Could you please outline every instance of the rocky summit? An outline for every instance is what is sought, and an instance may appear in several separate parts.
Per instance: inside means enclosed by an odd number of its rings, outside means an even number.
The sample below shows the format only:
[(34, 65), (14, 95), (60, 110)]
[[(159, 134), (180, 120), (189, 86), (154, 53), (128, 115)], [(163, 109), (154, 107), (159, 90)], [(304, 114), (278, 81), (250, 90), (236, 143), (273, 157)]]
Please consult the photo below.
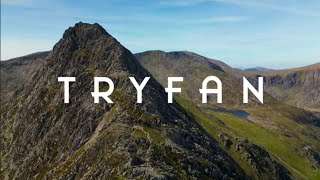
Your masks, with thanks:
[[(149, 51), (133, 55), (98, 24), (80, 23), (66, 30), (62, 38), (51, 51), (37, 53), (1, 62), (0, 148), (0, 179), (320, 179), (320, 157), (320, 116), (317, 112), (319, 107), (319, 64), (297, 69), (285, 70), (245, 71), (233, 68), (222, 62), (190, 52), (182, 51), (171, 52)], [(208, 76), (218, 76), (223, 84), (223, 104), (217, 104), (215, 95), (209, 95), (207, 104), (202, 104), (199, 92), (203, 79)], [(242, 104), (242, 84), (240, 80), (245, 75), (254, 85), (257, 78), (262, 75), (265, 79), (264, 105), (251, 95), (248, 104)], [(91, 94), (94, 90), (94, 77), (109, 77), (116, 86), (110, 97), (114, 104), (108, 103), (102, 98), (96, 105)], [(184, 77), (184, 81), (175, 85), (182, 88), (181, 93), (174, 93), (174, 100), (172, 104), (167, 103), (168, 96), (163, 87), (167, 87), (168, 77)], [(137, 91), (128, 77), (134, 77), (139, 85), (145, 77), (151, 77), (142, 92), (143, 100), (141, 104), (137, 103)], [(75, 77), (76, 81), (70, 83), (70, 103), (64, 103), (64, 84), (58, 81), (58, 77)], [(100, 92), (109, 89), (108, 83), (100, 83)], [(209, 87), (215, 87), (213, 82)]]
[[(132, 54), (98, 24), (88, 24), (80, 22), (66, 30), (62, 38), (35, 71), (24, 85), (17, 88), (3, 107), (1, 113), (1, 168), (0, 175), (1, 179), (52, 179), (56, 178), (65, 179), (95, 179), (117, 178), (176, 179), (231, 179), (250, 179), (243, 170), (231, 157), (218, 146), (217, 142), (204, 131), (190, 115), (177, 103), (167, 104), (167, 96), (163, 87), (144, 69)], [(106, 76), (112, 79), (115, 84), (115, 90), (111, 96), (115, 103), (111, 104), (102, 101), (98, 104), (93, 103), (93, 98), (90, 94), (93, 90), (93, 76)], [(136, 104), (136, 90), (127, 78), (132, 75), (139, 83), (147, 76), (152, 77), (143, 91), (143, 104)], [(61, 76), (75, 76), (78, 80), (70, 85), (70, 104), (63, 103), (63, 86), (57, 79)], [(101, 89), (108, 88), (101, 85)]]

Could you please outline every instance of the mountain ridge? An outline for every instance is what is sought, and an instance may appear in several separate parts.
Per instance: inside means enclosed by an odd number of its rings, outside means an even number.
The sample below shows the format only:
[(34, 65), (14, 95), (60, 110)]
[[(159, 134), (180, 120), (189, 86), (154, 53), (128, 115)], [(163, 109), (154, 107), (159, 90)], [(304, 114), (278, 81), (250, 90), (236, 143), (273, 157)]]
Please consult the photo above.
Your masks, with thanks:
[[(263, 147), (274, 161), (283, 163), (297, 178), (302, 174), (307, 175), (314, 173), (314, 178), (318, 175), (312, 170), (314, 166), (319, 166), (314, 163), (313, 157), (304, 156), (304, 160), (301, 159), (300, 163), (291, 161), (292, 158), (300, 158), (300, 154), (308, 154), (306, 145), (310, 139), (313, 143), (309, 144), (315, 152), (319, 150), (320, 144), (317, 142), (320, 138), (318, 129), (320, 120), (319, 116), (299, 108), (287, 105), (282, 102), (277, 100), (266, 93), (264, 95), (264, 104), (259, 103), (252, 95), (248, 104), (242, 104), (242, 75), (253, 81), (257, 76), (249, 76), (246, 72), (231, 68), (220, 71), (204, 62), (196, 56), (191, 57), (182, 55), (176, 56), (163, 55), (159, 56), (159, 52), (149, 52), (136, 55), (141, 64), (164, 86), (166, 86), (167, 76), (183, 76), (185, 82), (179, 85), (183, 91), (176, 95), (175, 99), (196, 118), (199, 123), (208, 133), (217, 139), (221, 146), (225, 146), (225, 150), (239, 162), (244, 169), (248, 169), (247, 173), (260, 174), (252, 168), (252, 164), (248, 163), (242, 158), (248, 151), (249, 147), (243, 152), (236, 151), (242, 142), (237, 141), (242, 138), (247, 138), (250, 143), (256, 144), (259, 148)], [(209, 96), (208, 104), (201, 103), (201, 97), (198, 91), (201, 87), (203, 79), (210, 75), (219, 77), (223, 85), (223, 104), (217, 104), (215, 96)], [(275, 137), (282, 139), (287, 139), (283, 142)], [(303, 172), (308, 168), (310, 172)], [(209, 58), (206, 62), (212, 62)], [(312, 132), (308, 136), (306, 132)], [(292, 144), (298, 144), (294, 148)], [(291, 151), (296, 148), (297, 152)], [(215, 85), (210, 86), (214, 89)], [(295, 174), (297, 171), (302, 173)], [(290, 140), (286, 137), (291, 137)], [(256, 178), (261, 178), (261, 175)], [(306, 178), (302, 176), (299, 178)]]
[[(209, 61), (216, 65), (216, 67), (221, 68), (221, 70), (234, 74), (237, 78), (241, 78), (242, 76), (249, 77), (253, 79), (257, 76), (265, 76), (269, 82), (271, 79), (275, 79), (280, 77), (278, 76), (285, 76), (296, 72), (311, 71), (315, 71), (320, 68), (320, 63), (316, 63), (311, 65), (289, 69), (276, 70), (256, 71), (249, 71), (236, 69), (229, 66), (221, 61), (204, 57), (195, 53), (187, 51), (177, 51), (167, 52), (159, 50), (151, 50), (143, 52), (139, 53), (136, 53), (137, 57), (139, 54), (155, 52), (162, 53), (168, 53), (175, 54), (184, 53), (198, 57), (204, 61)], [(301, 105), (293, 103), (297, 101), (295, 97), (287, 97), (291, 95), (269, 83), (267, 83), (267, 92), (277, 99), (282, 101), (285, 100), (288, 104), (293, 105), (300, 107), (306, 108), (309, 110), (320, 111), (320, 102), (319, 100), (315, 102), (311, 101), (304, 102), (311, 105), (304, 106), (304, 104)], [(41, 61), (45, 59), (46, 55), (48, 55), (50, 51), (34, 53), (24, 56), (4, 61), (1, 61), (2, 70), (2, 74), (8, 74), (6, 69), (10, 70), (11, 66), (17, 67), (15, 63), (19, 62), (21, 59), (23, 63), (26, 59), (25, 64), (31, 67), (22, 67), (28, 72), (32, 72), (32, 66), (28, 65), (26, 62), (33, 59), (35, 65)], [(4, 80), (8, 79), (19, 78), (23, 85), (23, 80), (30, 75), (23, 72), (20, 73), (24, 73), (25, 77), (3, 77)], [(309, 99), (303, 96), (300, 98)], [(1, 98), (7, 101), (5, 97)], [(284, 99), (289, 98), (288, 101)], [(19, 86), (18, 84), (13, 86)], [(5, 86), (3, 89), (7, 89)], [(23, 66), (23, 64), (20, 65)]]
[[(139, 63), (131, 53), (112, 37), (105, 33), (98, 24), (77, 23), (74, 27), (68, 29), (29, 81), (14, 94), (14, 101), (8, 102), (1, 114), (1, 156), (2, 169), (0, 173), (2, 178), (125, 178), (171, 179), (175, 178), (204, 178), (213, 177), (224, 179), (231, 177), (238, 179), (250, 179), (237, 164), (216, 144), (215, 140), (204, 133), (193, 119), (176, 103), (166, 104), (166, 94), (163, 88)], [(94, 76), (107, 76), (115, 81), (115, 91), (111, 97), (115, 103), (111, 104), (104, 102), (94, 104), (90, 95)], [(135, 104), (135, 91), (127, 77), (133, 76), (140, 82), (145, 75), (152, 77), (144, 89), (143, 104)], [(63, 86), (56, 80), (60, 76), (75, 76), (77, 81), (70, 85), (70, 104), (63, 104)]]
[[(16, 165), (8, 172), (1, 171), (1, 177), (6, 174), (10, 177), (19, 176), (40, 178), (45, 177), (103, 177), (110, 176), (114, 177), (170, 179), (176, 177), (185, 179), (190, 177), (249, 178), (257, 179), (274, 177), (276, 179), (290, 179), (314, 173), (310, 170), (309, 163), (316, 167), (318, 145), (314, 139), (320, 139), (314, 128), (302, 121), (289, 119), (292, 112), (285, 109), (290, 107), (280, 105), (277, 113), (272, 109), (261, 115), (259, 111), (265, 110), (251, 99), (252, 107), (239, 105), (232, 106), (232, 100), (221, 110), (210, 107), (203, 107), (194, 101), (179, 95), (174, 97), (176, 101), (171, 105), (167, 104), (164, 89), (166, 79), (159, 78), (159, 69), (167, 75), (173, 74), (175, 68), (182, 67), (182, 75), (189, 75), (193, 72), (200, 72), (203, 76), (220, 74), (229, 89), (240, 84), (237, 79), (238, 71), (220, 61), (209, 59), (195, 53), (179, 51), (166, 54), (162, 51), (157, 51), (156, 68), (147, 67), (141, 60), (143, 53), (136, 54), (137, 59), (126, 49), (108, 34), (106, 39), (98, 35), (104, 34), (98, 24), (92, 25), (80, 23), (75, 25), (76, 29), (70, 27), (47, 57), (42, 56), (33, 60), (41, 67), (24, 65), (30, 74), (33, 74), (31, 79), (24, 79), (20, 81), (23, 85), (17, 88), (13, 97), (17, 99), (2, 110), (0, 123), (2, 132), (1, 136), (6, 141), (1, 145), (8, 156), (1, 157), (1, 162), (7, 163), (13, 156), (15, 160), (23, 154), (22, 148), (28, 152), (25, 161), (35, 162), (35, 166), (27, 167), (25, 162), (18, 170)], [(115, 81), (116, 89), (113, 96), (115, 104), (102, 103), (97, 106), (93, 104), (93, 99), (90, 95), (94, 76), (107, 76)], [(139, 83), (145, 75), (151, 77), (144, 91), (143, 100), (147, 104), (135, 105), (135, 89), (128, 81), (129, 75), (137, 78)], [(76, 76), (77, 82), (71, 84), (70, 105), (63, 104), (63, 91), (61, 83), (57, 83), (57, 76)], [(229, 113), (240, 108), (248, 112), (256, 119), (246, 119)], [(35, 140), (41, 138), (35, 143), (44, 149), (31, 148), (28, 144), (33, 141), (28, 138), (18, 138), (20, 134), (28, 134)], [(291, 156), (297, 159), (295, 164), (308, 163), (305, 171), (290, 161)], [(271, 118), (285, 118), (278, 121), (271, 121), (272, 124), (265, 124), (269, 114), (275, 115)], [(269, 143), (278, 142), (278, 148), (287, 153), (282, 154)], [(98, 28), (89, 31), (94, 33), (80, 31), (88, 26)], [(166, 68), (161, 68), (162, 57), (167, 58)], [(291, 150), (295, 148), (301, 154), (306, 154), (304, 159)], [(58, 137), (64, 138), (67, 144), (59, 144)], [(19, 148), (18, 153), (11, 150), (11, 146)], [(29, 116), (39, 119), (41, 123), (36, 123)], [(291, 145), (298, 143), (299, 139), (303, 144), (296, 147)], [(236, 95), (242, 91), (236, 87)], [(36, 159), (34, 154), (40, 155), (41, 159)], [(181, 60), (179, 66), (175, 65), (177, 60)], [(22, 122), (23, 116), (29, 122)], [(257, 133), (250, 134), (253, 128)], [(111, 165), (107, 160), (116, 162)], [(32, 72), (31, 68), (36, 68), (36, 72)], [(1, 85), (8, 84), (1, 80)], [(4, 67), (1, 61), (1, 72)], [(126, 165), (119, 167), (120, 162)], [(292, 107), (293, 111), (301, 111)], [(51, 119), (48, 123), (43, 119)], [(269, 137), (262, 140), (256, 138)], [(109, 148), (111, 144), (117, 148)], [(82, 165), (87, 163), (88, 169)], [(35, 105), (36, 100), (41, 104)], [(191, 81), (198, 81), (194, 77)], [(195, 85), (191, 89), (197, 90)], [(291, 132), (292, 128), (298, 132)], [(243, 131), (241, 127), (248, 128)], [(283, 114), (278, 111), (284, 110)]]

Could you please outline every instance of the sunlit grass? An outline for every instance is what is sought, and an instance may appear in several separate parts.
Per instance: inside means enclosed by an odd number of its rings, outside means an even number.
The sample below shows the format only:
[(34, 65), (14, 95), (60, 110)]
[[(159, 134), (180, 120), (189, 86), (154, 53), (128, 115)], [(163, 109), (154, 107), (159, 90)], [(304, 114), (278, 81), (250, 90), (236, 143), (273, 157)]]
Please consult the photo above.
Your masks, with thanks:
[[(234, 116), (226, 113), (209, 111), (203, 111), (193, 104), (178, 96), (175, 96), (176, 101), (194, 116), (198, 123), (211, 135), (215, 138), (217, 138), (218, 132), (222, 130), (226, 132), (234, 138), (246, 138), (254, 143), (263, 147), (273, 156), (275, 157), (297, 177), (301, 179), (320, 179), (320, 174), (312, 167), (312, 163), (305, 157), (299, 154), (302, 150), (301, 143), (295, 138), (285, 136), (281, 130), (277, 129), (267, 129), (255, 123)], [(234, 158), (235, 158), (240, 165), (248, 174), (252, 175), (254, 174), (248, 166), (240, 160), (239, 155), (231, 149), (226, 151)], [(303, 127), (295, 122), (284, 119), (282, 123), (289, 123), (285, 126), (280, 123), (280, 126), (286, 127), (288, 131), (300, 131)], [(304, 137), (299, 137), (305, 141)], [(313, 142), (309, 138), (308, 141)]]

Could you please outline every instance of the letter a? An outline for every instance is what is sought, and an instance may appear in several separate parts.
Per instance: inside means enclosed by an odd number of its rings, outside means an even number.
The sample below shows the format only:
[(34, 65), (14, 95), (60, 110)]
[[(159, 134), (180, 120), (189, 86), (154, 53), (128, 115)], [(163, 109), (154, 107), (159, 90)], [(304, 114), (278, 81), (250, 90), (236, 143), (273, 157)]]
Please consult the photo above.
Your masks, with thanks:
[[(202, 103), (207, 103), (207, 94), (210, 93), (217, 94), (217, 103), (222, 103), (222, 84), (219, 78), (215, 76), (209, 76), (205, 78), (202, 84), (202, 89), (199, 89), (199, 90), (202, 95)], [(217, 89), (207, 89), (207, 85), (209, 81), (215, 81), (217, 85)]]

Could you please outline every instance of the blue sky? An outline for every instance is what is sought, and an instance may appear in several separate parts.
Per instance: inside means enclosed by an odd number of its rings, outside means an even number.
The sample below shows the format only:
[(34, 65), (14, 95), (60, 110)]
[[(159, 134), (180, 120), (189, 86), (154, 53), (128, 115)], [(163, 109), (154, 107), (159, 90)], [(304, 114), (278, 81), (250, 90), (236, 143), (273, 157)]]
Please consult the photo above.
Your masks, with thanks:
[(312, 64), (320, 61), (320, 0), (314, 0), (216, 0), (185, 0), (181, 1), (165, 0), (160, 1), (146, 0), (135, 1), (129, 0), (86, 1), (80, 0), (75, 1), (65, 0), (1, 0), (1, 59), (3, 60), (28, 54), (39, 51), (50, 50), (61, 37), (65, 29), (79, 21), (92, 23), (96, 22), (100, 24), (112, 35), (126, 47), (134, 53), (149, 50), (177, 51), (182, 50), (191, 51), (212, 58), (221, 60), (234, 67), (251, 67), (260, 66), (272, 68), (290, 68)]

